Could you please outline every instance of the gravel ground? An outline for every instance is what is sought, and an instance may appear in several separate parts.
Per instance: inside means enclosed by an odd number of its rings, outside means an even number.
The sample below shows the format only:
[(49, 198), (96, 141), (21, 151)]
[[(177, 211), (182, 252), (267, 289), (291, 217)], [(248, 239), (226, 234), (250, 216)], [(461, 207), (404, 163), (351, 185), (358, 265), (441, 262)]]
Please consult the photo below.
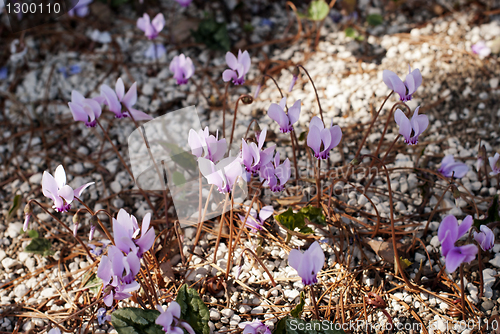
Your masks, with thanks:
[[(423, 73), (423, 83), (408, 105), (429, 116), (430, 125), (415, 148), (397, 143), (388, 158), (398, 230), (407, 234), (398, 241), (412, 265), (405, 271), (426, 290), (418, 293), (405, 290), (400, 279), (392, 275), (394, 267), (377, 247), (387, 241), (387, 234), (370, 239), (363, 224), (373, 224), (377, 213), (387, 222), (390, 207), (385, 176), (377, 176), (366, 197), (344, 184), (341, 193), (333, 195), (334, 211), (345, 231), (331, 226), (332, 239), (316, 228), (317, 234), (325, 238), (322, 246), (328, 262), (319, 276), (322, 293), (321, 303), (329, 319), (351, 319), (363, 306), (363, 297), (367, 291), (376, 291), (385, 297), (389, 314), (399, 323), (417, 323), (416, 314), (429, 329), (432, 323), (442, 332), (455, 315), (449, 301), (459, 298), (460, 277), (455, 272), (439, 282), (434, 281), (443, 264), (436, 232), (442, 217), (450, 213), (460, 217), (476, 212), (469, 202), (446, 193), (434, 215), (430, 216), (448, 184), (417, 168), (437, 169), (443, 156), (450, 154), (471, 166), (458, 189), (473, 199), (480, 213), (485, 213), (494, 194), (500, 194), (497, 179), (486, 179), (475, 170), (480, 140), (490, 156), (500, 151), (499, 64), (496, 54), (482, 60), (471, 52), (471, 45), (481, 40), (492, 43), (500, 34), (500, 17), (489, 3), (467, 5), (460, 3), (456, 12), (446, 2), (430, 5), (424, 2), (410, 2), (398, 8), (383, 7), (378, 1), (358, 1), (359, 16), (381, 12), (385, 22), (377, 28), (347, 21), (333, 22), (339, 12), (334, 8), (323, 26), (317, 50), (313, 50), (315, 33), (305, 26), (300, 37), (290, 42), (277, 42), (298, 32), (293, 12), (284, 12), (285, 3), (257, 1), (251, 19), (254, 31), (246, 34), (237, 23), (227, 25), (235, 47), (244, 48), (275, 39), (275, 43), (249, 48), (253, 63), (245, 86), (229, 88), (229, 105), (232, 110), (239, 94), (253, 94), (265, 67), (284, 92), (289, 88), (294, 64), (302, 64), (313, 78), (322, 104), (325, 121), (340, 125), (344, 132), (342, 148), (331, 153), (330, 166), (339, 167), (352, 160), (374, 114), (389, 92), (382, 80), (382, 69), (390, 69), (403, 77), (409, 64)], [(81, 249), (72, 250), (74, 240), (48, 215), (37, 209), (31, 227), (53, 240), (54, 255), (51, 259), (22, 252), (30, 240), (19, 232), (22, 227), (22, 207), (11, 221), (6, 220), (15, 193), (21, 195), (24, 203), (32, 198), (47, 204), (40, 191), (43, 170), (53, 171), (61, 162), (66, 168), (70, 186), (95, 181), (82, 198), (93, 210), (105, 209), (116, 213), (122, 206), (141, 219), (149, 208), (99, 129), (87, 129), (83, 123), (75, 123), (67, 106), (73, 88), (88, 96), (98, 95), (98, 88), (103, 82), (111, 86), (121, 76), (128, 87), (137, 81), (139, 90), (138, 108), (156, 117), (170, 111), (195, 104), (203, 126), (209, 125), (212, 132), (223, 127), (218, 99), (225, 91), (220, 76), (225, 67), (224, 54), (198, 45), (189, 47), (185, 34), (204, 13), (193, 6), (181, 10), (174, 2), (161, 3), (167, 20), (167, 29), (160, 37), (168, 51), (156, 62), (143, 56), (151, 42), (144, 39), (133, 25), (137, 15), (128, 8), (109, 14), (115, 23), (106, 25), (106, 14), (100, 3), (92, 7), (92, 25), (81, 19), (73, 23), (65, 22), (24, 35), (27, 53), (7, 60), (8, 78), (0, 80), (2, 139), (0, 143), (2, 223), (0, 227), (0, 332), (37, 332), (52, 319), (61, 320), (90, 301), (88, 295), (78, 292), (92, 263)], [(273, 328), (278, 319), (297, 304), (304, 286), (287, 261), (289, 249), (308, 244), (295, 236), (286, 247), (282, 241), (287, 233), (270, 220), (260, 238), (248, 238), (245, 245), (251, 249), (260, 244), (262, 259), (278, 285), (270, 290), (269, 275), (249, 257), (245, 261), (238, 279), (231, 279), (225, 288), (202, 296), (210, 309), (210, 327), (215, 333), (237, 329), (239, 323), (257, 317)], [(500, 243), (489, 254), (483, 253), (484, 298), (478, 298), (478, 260), (466, 266), (466, 291), (471, 310), (484, 322), (499, 319)], [(213, 264), (215, 235), (208, 233), (199, 241), (186, 274), (179, 251), (169, 261), (175, 281), (182, 279), (206, 291), (208, 285), (199, 283), (208, 276), (214, 277), (227, 266), (227, 245), (222, 241)], [(265, 115), (270, 102), (278, 102), (281, 95), (269, 79), (252, 105), (239, 106), (235, 138), (243, 137), (253, 118), (277, 134), (269, 139), (293, 162), (288, 137), (279, 133), (278, 125)], [(308, 77), (302, 74), (289, 97), (289, 101), (302, 100), (302, 111), (296, 133), (305, 132), (312, 116), (320, 112)], [(194, 83), (178, 87), (168, 69), (169, 62), (181, 51), (192, 58), (196, 67)], [(127, 137), (134, 129), (133, 123), (115, 119), (105, 112), (101, 123), (125, 157)], [(376, 150), (390, 108), (396, 99), (393, 95), (384, 108), (361, 153), (366, 154)], [(190, 253), (196, 229), (183, 229), (183, 255)], [(348, 24), (367, 34), (362, 42), (344, 35)], [(385, 152), (397, 134), (397, 128), (391, 123), (381, 152)], [(280, 212), (287, 208), (268, 193), (262, 200)], [(84, 327), (91, 325), (95, 333), (116, 332), (111, 326), (87, 322)], [(368, 321), (382, 323), (388, 320), (379, 309), (367, 316)], [(82, 72), (66, 76), (60, 68), (68, 69), (77, 64)], [(109, 32), (111, 40), (105, 44), (91, 39), (107, 38), (94, 30)], [(364, 187), (366, 180), (355, 175), (350, 179), (355, 186)], [(297, 194), (293, 187), (280, 195), (282, 201)], [(306, 154), (298, 156), (300, 168), (307, 170)], [(72, 226), (72, 215), (58, 215), (62, 221)], [(339, 243), (340, 235), (351, 235), (351, 243)], [(308, 199), (307, 183), (297, 188)], [(89, 230), (85, 223), (78, 233), (85, 238)], [(425, 237), (422, 232), (430, 218), (430, 233)], [(0, 41), (6, 47), (13, 41), (13, 37)], [(153, 199), (155, 207), (163, 204), (161, 197)], [(232, 119), (229, 115), (225, 125), (228, 134)], [(235, 250), (235, 261), (242, 257), (240, 249)], [(473, 333), (455, 328), (450, 333)], [(414, 241), (421, 237), (426, 249)], [(96, 241), (106, 237), (96, 231)], [(368, 264), (378, 265), (378, 270), (368, 269)], [(131, 300), (120, 304), (136, 306)]]

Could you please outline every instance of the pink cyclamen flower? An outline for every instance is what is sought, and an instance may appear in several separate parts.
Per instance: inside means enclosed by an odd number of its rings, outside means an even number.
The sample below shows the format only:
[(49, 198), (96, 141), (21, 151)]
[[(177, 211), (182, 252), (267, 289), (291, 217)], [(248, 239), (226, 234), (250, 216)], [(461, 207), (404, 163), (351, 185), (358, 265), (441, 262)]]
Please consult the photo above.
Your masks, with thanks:
[(311, 119), (309, 132), (307, 138), (307, 144), (315, 153), (315, 157), (318, 159), (327, 159), (330, 154), (330, 150), (337, 146), (340, 142), (342, 137), (342, 133), (341, 128), (337, 125), (333, 126), (333, 119), (329, 130), (325, 128), (323, 122), (319, 117), (316, 116)]
[(471, 49), (473, 53), (477, 54), (480, 58), (484, 58), (490, 55), (491, 54), (491, 50), (486, 44), (484, 41), (480, 41), (473, 45), (472, 45)]
[(187, 83), (189, 78), (194, 74), (195, 69), (191, 58), (187, 57), (183, 54), (174, 57), (169, 67), (170, 71), (174, 73), (174, 77), (177, 81), (177, 84), (181, 85)]
[(271, 334), (271, 332), (269, 328), (265, 324), (258, 320), (255, 320), (252, 322), (249, 321), (241, 323), (238, 326), (243, 329), (243, 334)]
[(481, 225), (480, 227), (480, 231), (479, 233), (474, 231), (474, 238), (475, 240), (480, 246), (484, 251), (488, 251), (492, 249), (494, 246), (495, 237), (494, 234), (490, 228), (489, 228), (485, 225)]
[(42, 179), (42, 191), (45, 196), (53, 200), (54, 202), (53, 208), (59, 212), (65, 212), (69, 210), (71, 206), (71, 202), (76, 198), (79, 198), (81, 194), (86, 188), (95, 182), (91, 182), (83, 185), (74, 190), (70, 186), (66, 184), (66, 174), (63, 166), (59, 165), (56, 169), (55, 173), (55, 177), (46, 171), (44, 171)]
[(455, 162), (453, 155), (448, 155), (443, 158), (443, 159), (441, 163), (441, 167), (438, 170), (443, 176), (448, 177), (453, 177), (458, 179), (464, 177), (467, 173), (469, 169), (469, 167), (464, 163), (459, 162)]
[(414, 111), (414, 113), (411, 119), (408, 119), (404, 113), (404, 112), (399, 109), (396, 110), (394, 115), (395, 121), (399, 127), (399, 133), (404, 137), (405, 141), (408, 145), (414, 145), (418, 144), (418, 139), (419, 135), (423, 133), (427, 129), (429, 122), (427, 115), (418, 115), (419, 106)]
[(193, 328), (186, 322), (180, 320), (181, 312), (181, 307), (176, 301), (172, 301), (169, 306), (166, 310), (160, 305), (155, 305), (160, 314), (154, 323), (163, 327), (163, 331), (168, 334), (184, 334), (184, 329), (190, 334), (195, 334)]
[(120, 77), (116, 83), (114, 90), (106, 84), (102, 85), (100, 89), (101, 93), (100, 101), (108, 106), (109, 110), (115, 113), (115, 117), (118, 118), (129, 117), (131, 114), (135, 120), (151, 120), (152, 117), (141, 111), (137, 110), (131, 107), (137, 102), (137, 83), (134, 83), (126, 93), (123, 81)]
[(257, 214), (256, 209), (255, 211), (252, 207), (250, 210), (250, 214), (245, 223), (244, 220), (245, 216), (243, 215), (239, 215), (240, 220), (244, 223), (246, 227), (251, 228), (252, 232), (256, 232), (258, 230), (262, 230), (264, 222), (268, 218), (272, 215), (274, 211), (273, 206), (264, 206), (266, 207), (262, 207), (258, 215)]
[(88, 6), (94, 1), (92, 0), (77, 0), (77, 4), (71, 9), (68, 11), (68, 15), (72, 17), (75, 15), (79, 17), (85, 17), (89, 12), (89, 8)]
[(23, 231), (26, 232), (28, 228), (31, 215), (32, 214), (25, 214), (25, 218), (23, 226)]
[(304, 252), (295, 249), (291, 250), (288, 259), (290, 266), (296, 270), (298, 274), (302, 279), (303, 284), (308, 285), (317, 283), (317, 274), (322, 268), (324, 264), (325, 260), (325, 256), (323, 251), (316, 240), (309, 248), (309, 249)]
[(248, 51), (244, 51), (243, 54), (240, 49), (238, 53), (238, 59), (234, 54), (230, 52), (226, 52), (226, 62), (230, 69), (226, 69), (223, 73), (222, 77), (224, 82), (232, 80), (234, 85), (242, 85), (245, 81), (245, 76), (250, 69), (251, 61)]
[(139, 283), (135, 281), (135, 277), (140, 270), (140, 259), (135, 252), (131, 252), (126, 255), (124, 255), (122, 251), (115, 246), (109, 246), (108, 251), (108, 255), (102, 257), (96, 274), (103, 282), (103, 289), (105, 296), (103, 300), (108, 307), (112, 306), (113, 300), (120, 300), (128, 298), (131, 296), (130, 292), (136, 291), (140, 287)]
[(192, 0), (174, 0), (178, 3), (183, 7), (187, 7), (191, 4)]
[(288, 157), (284, 162), (280, 164), (280, 154), (281, 153), (277, 152), (274, 158), (274, 163), (270, 162), (262, 166), (260, 170), (260, 176), (261, 180), (266, 180), (262, 185), (266, 187), (269, 186), (270, 190), (274, 192), (279, 192), (283, 190), (287, 181), (290, 179), (291, 173), (290, 162)]
[(438, 238), (442, 246), (442, 254), (445, 258), (446, 263), (446, 267), (449, 272), (454, 272), (463, 262), (471, 262), (475, 257), (478, 251), (476, 245), (472, 244), (456, 247), (455, 244), (458, 240), (468, 232), (473, 223), (472, 216), (468, 215), (459, 226), (458, 222), (454, 215), (449, 215), (444, 218), (439, 227), (438, 232)]
[(198, 158), (202, 157), (216, 163), (223, 157), (226, 151), (227, 147), (226, 138), (218, 139), (218, 130), (215, 136), (209, 134), (209, 130), (207, 125), (204, 130), (199, 130), (197, 133), (194, 129), (190, 129), (188, 139), (188, 143), (191, 149), (193, 155), (194, 155)]
[(393, 72), (389, 70), (383, 70), (383, 80), (385, 84), (389, 87), (389, 89), (393, 90), (400, 95), (400, 100), (404, 102), (408, 101), (412, 99), (412, 95), (422, 83), (422, 77), (419, 69), (412, 70), (409, 64), (409, 73), (406, 77), (404, 82)]
[(156, 38), (164, 27), (165, 23), (165, 19), (162, 13), (157, 14), (151, 22), (149, 15), (146, 13), (144, 13), (143, 17), (137, 20), (137, 27), (144, 32), (146, 37), (151, 40)]
[(500, 173), (500, 154), (498, 153), (497, 152), (494, 156), (489, 158), (489, 163), (492, 170), (492, 172), (490, 172), (490, 175), (496, 175)]
[(269, 108), (268, 113), (269, 117), (274, 120), (278, 123), (280, 127), (280, 131), (283, 133), (287, 133), (293, 130), (293, 124), (298, 121), (301, 109), (301, 100), (297, 100), (288, 110), (288, 114), (285, 113), (286, 103), (286, 97), (281, 99), (280, 104), (272, 103)]
[(271, 161), (273, 157), (273, 153), (276, 145), (272, 145), (272, 146), (264, 150), (262, 150), (264, 144), (266, 139), (267, 129), (265, 129), (258, 135), (256, 135), (259, 144), (252, 142), (248, 144), (243, 138), (242, 143), (241, 155), (242, 161), (246, 169), (246, 171), (255, 175), (260, 170), (261, 166), (265, 165)]
[[(131, 251), (136, 252), (139, 257), (151, 248), (155, 239), (155, 235), (154, 228), (149, 229), (151, 217), (151, 213), (147, 213), (143, 218), (142, 225), (140, 229), (137, 220), (133, 215), (129, 215), (124, 209), (120, 209), (118, 213), (117, 218), (113, 218), (113, 230), (116, 247), (126, 254), (129, 254)], [(141, 236), (137, 239), (136, 239), (141, 232)]]
[(202, 174), (207, 180), (208, 183), (217, 186), (220, 193), (227, 193), (231, 192), (235, 183), (242, 176), (243, 170), (240, 160), (238, 158), (230, 157), (223, 159), (217, 164), (208, 159), (200, 157), (198, 160), (199, 168)]
[(72, 101), (68, 103), (68, 105), (72, 113), (73, 117), (75, 121), (80, 121), (84, 122), (87, 127), (95, 127), (97, 118), (99, 118), (102, 112), (99, 102), (94, 99), (89, 99), (85, 98), (82, 94), (75, 90), (73, 90), (71, 95), (72, 97)]

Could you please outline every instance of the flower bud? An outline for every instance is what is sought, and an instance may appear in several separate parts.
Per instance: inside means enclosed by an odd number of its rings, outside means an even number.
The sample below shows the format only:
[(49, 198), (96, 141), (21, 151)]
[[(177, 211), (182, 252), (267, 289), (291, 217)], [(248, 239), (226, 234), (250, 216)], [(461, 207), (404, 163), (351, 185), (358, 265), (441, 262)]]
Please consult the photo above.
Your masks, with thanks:
[(75, 214), (73, 217), (73, 234), (75, 238), (77, 236), (77, 232), (81, 218), (80, 217), (78, 214)]
[(295, 67), (292, 73), (293, 76), (292, 79), (288, 92), (291, 92), (295, 84), (298, 79), (299, 73), (300, 75), (299, 67)]

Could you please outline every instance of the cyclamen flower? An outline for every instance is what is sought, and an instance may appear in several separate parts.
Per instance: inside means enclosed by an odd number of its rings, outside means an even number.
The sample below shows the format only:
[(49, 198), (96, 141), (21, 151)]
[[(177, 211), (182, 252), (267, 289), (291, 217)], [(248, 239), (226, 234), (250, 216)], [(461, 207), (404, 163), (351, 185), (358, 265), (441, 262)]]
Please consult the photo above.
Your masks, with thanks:
[(248, 145), (244, 139), (242, 139), (242, 146), (241, 153), (242, 161), (245, 167), (247, 172), (255, 174), (260, 170), (261, 166), (267, 164), (271, 161), (273, 157), (273, 153), (275, 149), (275, 144), (264, 150), (261, 150), (265, 142), (267, 131), (265, 128), (260, 134), (261, 135), (256, 135), (258, 141), (258, 145), (252, 142)]
[(293, 130), (293, 124), (298, 121), (301, 109), (301, 100), (297, 100), (288, 110), (288, 114), (285, 113), (286, 103), (286, 97), (283, 97), (279, 104), (273, 103), (270, 106), (268, 110), (268, 116), (279, 124), (281, 133), (287, 133)]
[(250, 214), (247, 219), (245, 223), (244, 219), (246, 217), (242, 215), (239, 215), (240, 220), (244, 223), (246, 227), (250, 228), (254, 233), (258, 230), (262, 230), (264, 222), (268, 218), (273, 214), (274, 210), (272, 206), (264, 206), (266, 207), (262, 207), (257, 217), (257, 212), (252, 207), (250, 210)]
[(479, 233), (474, 231), (474, 238), (475, 240), (480, 246), (484, 251), (488, 251), (492, 249), (494, 246), (495, 237), (494, 234), (490, 228), (489, 228), (485, 225), (481, 225), (480, 227), (480, 231)]
[(234, 183), (237, 182), (238, 178), (242, 176), (243, 169), (239, 159), (232, 157), (225, 158), (215, 165), (211, 160), (200, 157), (198, 160), (199, 168), (204, 177), (206, 178), (208, 183), (217, 186), (220, 193), (228, 193), (232, 191)]
[(500, 154), (498, 153), (497, 152), (494, 156), (489, 158), (489, 163), (492, 170), (492, 172), (490, 172), (490, 175), (496, 175), (500, 173)]
[(111, 316), (106, 314), (108, 313), (107, 312), (105, 308), (99, 308), (97, 311), (97, 317), (99, 325), (101, 325), (101, 326), (107, 321), (111, 321)]
[(89, 5), (94, 1), (92, 0), (77, 0), (76, 4), (73, 8), (68, 11), (68, 15), (72, 17), (75, 15), (79, 17), (84, 17), (89, 14), (89, 9), (88, 5)]
[(322, 268), (324, 264), (325, 260), (325, 256), (323, 251), (316, 240), (309, 248), (309, 249), (304, 252), (295, 249), (291, 250), (288, 259), (290, 266), (296, 270), (298, 274), (302, 279), (303, 284), (308, 285), (317, 283), (317, 274)]
[[(132, 252), (136, 252), (139, 257), (151, 248), (155, 239), (155, 235), (154, 228), (149, 229), (151, 217), (150, 213), (146, 214), (143, 219), (141, 229), (139, 227), (137, 220), (133, 215), (129, 215), (124, 209), (120, 209), (118, 213), (117, 218), (113, 218), (113, 228), (116, 247), (126, 254)], [(138, 239), (134, 239), (139, 235), (139, 231), (141, 235)]]
[[(141, 111), (137, 110), (131, 107), (137, 102), (137, 83), (134, 83), (127, 92), (126, 95), (123, 81), (120, 77), (115, 84), (115, 91), (107, 85), (102, 85), (100, 89), (102, 95), (100, 101), (108, 106), (109, 110), (115, 113), (115, 117), (118, 118), (129, 117), (131, 114), (135, 120), (150, 120), (153, 118)], [(125, 108), (125, 112), (121, 110)]]
[(457, 220), (453, 215), (449, 215), (444, 218), (439, 227), (438, 232), (438, 238), (442, 246), (442, 254), (445, 258), (446, 263), (446, 267), (449, 272), (453, 272), (464, 262), (470, 262), (475, 259), (478, 249), (476, 245), (472, 244), (456, 247), (455, 242), (468, 232), (473, 223), (472, 216), (468, 215), (459, 226)]
[(491, 50), (486, 44), (484, 41), (480, 41), (473, 45), (472, 45), (471, 49), (473, 53), (477, 54), (480, 58), (484, 58), (490, 55), (491, 54)]
[(438, 170), (443, 176), (448, 177), (452, 177), (452, 176), (458, 179), (464, 177), (468, 171), (469, 167), (464, 163), (459, 162), (455, 162), (453, 155), (448, 155), (443, 158), (443, 159), (441, 163), (441, 167)]
[(157, 305), (156, 307), (160, 314), (155, 322), (158, 325), (162, 326), (164, 333), (173, 334), (184, 334), (183, 328), (190, 334), (195, 334), (193, 328), (186, 322), (180, 320), (181, 312), (181, 307), (176, 301), (172, 301), (167, 309), (165, 311), (161, 305)]
[(333, 119), (329, 130), (325, 128), (323, 122), (319, 117), (316, 116), (311, 119), (309, 132), (307, 138), (307, 144), (315, 153), (315, 157), (318, 159), (327, 159), (330, 154), (330, 150), (337, 146), (340, 142), (342, 137), (342, 133), (341, 128), (337, 125), (333, 126)]
[(189, 6), (192, 1), (193, 0), (174, 0), (178, 3), (183, 7), (185, 7)]
[(42, 182), (42, 191), (45, 196), (53, 200), (54, 202), (53, 208), (59, 212), (65, 212), (69, 210), (71, 206), (71, 202), (76, 198), (79, 198), (81, 194), (86, 188), (95, 182), (91, 182), (83, 185), (74, 190), (68, 185), (66, 185), (66, 174), (63, 166), (59, 165), (56, 169), (55, 173), (55, 177), (46, 171), (43, 173)]
[(280, 155), (278, 151), (274, 158), (274, 165), (272, 161), (261, 167), (260, 174), (261, 179), (266, 181), (262, 184), (265, 186), (269, 186), (271, 191), (275, 192), (279, 192), (283, 190), (287, 181), (290, 179), (291, 173), (290, 162), (288, 158), (280, 165)]
[(85, 122), (86, 127), (95, 127), (97, 123), (97, 118), (99, 118), (102, 112), (99, 102), (94, 99), (85, 98), (82, 94), (75, 90), (73, 90), (71, 95), (72, 97), (72, 101), (68, 103), (68, 105), (73, 115), (74, 121), (80, 121)]
[(227, 147), (226, 138), (218, 139), (218, 131), (215, 136), (209, 134), (209, 130), (207, 125), (204, 130), (199, 130), (197, 133), (194, 129), (190, 129), (188, 139), (188, 143), (191, 149), (193, 155), (194, 155), (198, 158), (202, 157), (207, 159), (215, 163), (221, 159), (224, 155), (226, 151)]
[(151, 40), (156, 38), (164, 27), (165, 23), (165, 19), (162, 13), (157, 14), (153, 20), (150, 20), (150, 16), (146, 13), (144, 13), (143, 17), (137, 20), (137, 26), (140, 30), (144, 31), (146, 37)]
[(230, 69), (226, 69), (223, 73), (222, 77), (224, 82), (232, 80), (234, 85), (242, 85), (245, 81), (244, 77), (250, 69), (251, 61), (248, 51), (244, 51), (243, 54), (240, 49), (238, 53), (238, 58), (230, 52), (226, 52), (226, 62)]
[(383, 80), (385, 84), (389, 87), (389, 89), (393, 90), (400, 95), (400, 100), (404, 102), (412, 100), (412, 95), (418, 88), (422, 82), (422, 77), (419, 69), (412, 70), (409, 64), (409, 73), (406, 77), (404, 82), (393, 72), (389, 70), (383, 70)]
[(135, 252), (131, 252), (127, 255), (124, 255), (122, 251), (115, 246), (110, 246), (108, 250), (108, 255), (102, 257), (96, 274), (103, 282), (103, 290), (105, 294), (103, 300), (106, 306), (110, 307), (114, 300), (120, 300), (128, 298), (132, 295), (129, 293), (138, 290), (140, 287), (139, 283), (135, 281), (135, 277), (140, 270), (140, 260)]
[(258, 320), (255, 320), (252, 322), (249, 321), (241, 323), (238, 326), (243, 329), (243, 334), (271, 334), (271, 332), (269, 328), (265, 324)]
[(404, 137), (405, 141), (408, 145), (414, 145), (418, 144), (418, 139), (419, 135), (423, 133), (428, 126), (429, 122), (427, 115), (418, 115), (419, 106), (414, 111), (413, 117), (409, 120), (404, 113), (404, 112), (399, 109), (396, 110), (394, 115), (395, 121), (399, 127), (399, 133)]
[(177, 81), (177, 84), (181, 85), (187, 83), (189, 78), (194, 74), (195, 69), (191, 58), (187, 57), (183, 54), (174, 57), (169, 67), (170, 71), (174, 73), (174, 77)]

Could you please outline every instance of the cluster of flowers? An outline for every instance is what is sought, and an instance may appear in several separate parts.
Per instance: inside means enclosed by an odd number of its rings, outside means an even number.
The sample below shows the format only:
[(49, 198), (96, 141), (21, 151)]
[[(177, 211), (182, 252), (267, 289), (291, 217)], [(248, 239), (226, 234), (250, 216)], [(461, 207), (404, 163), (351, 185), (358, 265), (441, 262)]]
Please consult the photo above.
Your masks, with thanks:
[(151, 217), (150, 213), (146, 214), (142, 222), (140, 229), (137, 220), (133, 215), (129, 215), (124, 209), (120, 209), (118, 213), (117, 218), (113, 218), (113, 229), (115, 245), (109, 246), (107, 254), (101, 258), (97, 272), (97, 276), (103, 281), (103, 290), (106, 295), (103, 300), (108, 307), (112, 306), (113, 299), (120, 300), (130, 297), (130, 292), (137, 290), (141, 286), (135, 281), (135, 277), (140, 270), (141, 265), (140, 261), (144, 253), (150, 249), (154, 243), (155, 237), (154, 229), (149, 229)]
[(480, 232), (474, 231), (474, 238), (478, 245), (468, 244), (460, 246), (455, 246), (456, 242), (467, 233), (468, 233), (472, 226), (473, 222), (473, 218), (469, 214), (459, 225), (455, 216), (449, 215), (444, 218), (439, 227), (438, 232), (438, 238), (442, 247), (442, 254), (445, 258), (446, 268), (449, 272), (453, 272), (463, 263), (468, 263), (475, 259), (478, 252), (478, 246), (484, 251), (488, 251), (493, 248), (495, 238), (493, 232), (485, 225), (480, 225)]
[(116, 118), (131, 117), (136, 121), (143, 120), (151, 120), (152, 117), (143, 112), (138, 110), (133, 107), (137, 101), (137, 85), (135, 82), (125, 94), (125, 87), (122, 79), (120, 77), (115, 84), (115, 91), (107, 85), (102, 85), (100, 89), (101, 95), (93, 98), (85, 98), (82, 94), (75, 90), (72, 91), (72, 101), (68, 103), (71, 112), (75, 121), (83, 121), (87, 127), (95, 127), (102, 112), (101, 104), (106, 105), (110, 111), (114, 113)]

